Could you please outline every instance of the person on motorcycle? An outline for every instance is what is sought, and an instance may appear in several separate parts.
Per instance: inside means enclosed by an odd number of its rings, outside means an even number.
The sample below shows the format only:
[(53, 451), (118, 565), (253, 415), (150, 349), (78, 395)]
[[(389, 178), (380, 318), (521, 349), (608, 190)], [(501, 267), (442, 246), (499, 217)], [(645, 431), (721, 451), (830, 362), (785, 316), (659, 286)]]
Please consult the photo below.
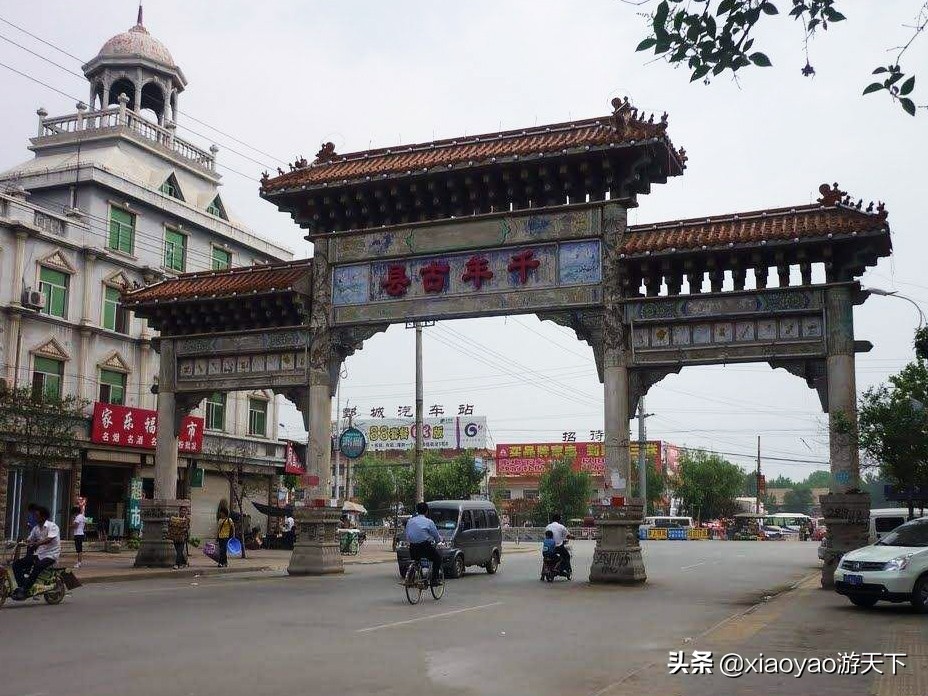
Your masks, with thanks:
[(441, 553), (437, 549), (436, 544), (442, 541), (441, 537), (434, 522), (428, 516), (428, 504), (420, 501), (416, 506), (416, 514), (407, 521), (405, 531), (407, 541), (409, 545), (409, 553), (413, 562), (418, 562), (423, 558), (428, 558), (431, 562), (431, 575), (430, 582), (433, 587), (440, 583), (440, 569), (443, 561)]
[(50, 520), (50, 513), (46, 507), (38, 506), (36, 510), (37, 516), (37, 523), (32, 529), (27, 540), (27, 547), (35, 551), (12, 563), (12, 569), (18, 585), (12, 594), (13, 599), (22, 600), (26, 598), (29, 591), (40, 575), (46, 568), (54, 566), (60, 555), (60, 531), (58, 526)]
[(554, 540), (555, 548), (554, 552), (561, 560), (561, 571), (566, 573), (571, 572), (570, 554), (564, 544), (569, 539), (573, 538), (566, 527), (561, 523), (561, 517), (560, 513), (553, 513), (550, 524), (546, 527), (545, 532), (551, 531)]

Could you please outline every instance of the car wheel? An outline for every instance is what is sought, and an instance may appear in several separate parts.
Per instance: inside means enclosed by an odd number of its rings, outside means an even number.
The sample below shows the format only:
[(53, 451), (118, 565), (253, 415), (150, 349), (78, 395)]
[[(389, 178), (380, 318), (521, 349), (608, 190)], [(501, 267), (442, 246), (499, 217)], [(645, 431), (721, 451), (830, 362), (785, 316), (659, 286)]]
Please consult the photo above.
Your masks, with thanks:
[(488, 574), (495, 574), (498, 570), (500, 559), (498, 551), (493, 551), (490, 561), (486, 564), (485, 568)]
[(921, 613), (928, 613), (928, 575), (923, 575), (916, 583), (913, 592), (911, 603), (915, 609)]
[(853, 605), (860, 607), (867, 608), (873, 607), (877, 602), (879, 598), (869, 595), (850, 595), (849, 599)]
[(463, 576), (465, 572), (465, 566), (462, 554), (457, 554), (452, 563), (451, 569), (449, 573), (449, 577), (454, 578), (459, 578)]

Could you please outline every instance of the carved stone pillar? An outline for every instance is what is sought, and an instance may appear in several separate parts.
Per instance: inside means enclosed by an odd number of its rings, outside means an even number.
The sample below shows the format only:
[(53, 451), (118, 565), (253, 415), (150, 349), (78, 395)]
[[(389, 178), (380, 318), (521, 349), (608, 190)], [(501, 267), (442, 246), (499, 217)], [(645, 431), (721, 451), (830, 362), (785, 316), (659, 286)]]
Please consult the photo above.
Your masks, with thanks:
[(629, 389), (627, 333), (622, 314), (620, 257), (618, 250), (626, 225), (626, 210), (618, 205), (608, 205), (603, 208), (603, 317), (602, 324), (606, 496), (609, 504), (597, 508), (597, 523), (599, 535), (589, 576), (591, 582), (629, 583), (642, 582), (647, 579), (636, 533), (643, 514), (643, 501), (627, 499), (630, 467), (629, 444)]
[(308, 430), (307, 472), (318, 476), (318, 484), (311, 489), (312, 507), (297, 509), (295, 516), (298, 527), (298, 534), (287, 572), (294, 575), (342, 573), (344, 568), (335, 537), (341, 511), (330, 498), (332, 477), (331, 466), (331, 402), (333, 391), (333, 365), (341, 360), (334, 349), (334, 337), (331, 325), (332, 308), (331, 299), (331, 267), (328, 260), (328, 240), (318, 240), (314, 243), (312, 292), (313, 302), (310, 316), (309, 377), (307, 389), (297, 391)]
[(157, 344), (161, 357), (157, 398), (157, 412), (158, 416), (155, 455), (154, 496), (152, 500), (141, 500), (142, 537), (134, 565), (138, 567), (170, 567), (174, 565), (175, 556), (173, 544), (167, 535), (170, 517), (180, 515), (180, 509), (185, 506), (189, 507), (189, 500), (177, 500), (178, 446), (179, 421), (196, 405), (195, 395), (179, 395), (175, 393), (174, 369), (175, 365), (173, 340), (163, 339)]
[(855, 286), (841, 285), (827, 288), (825, 293), (827, 339), (827, 382), (829, 425), (830, 466), (832, 475), (831, 494), (821, 498), (828, 536), (821, 581), (823, 587), (833, 587), (835, 569), (842, 555), (867, 544), (868, 534), (870, 499), (868, 494), (860, 492), (859, 452), (857, 446), (857, 422), (853, 312)]

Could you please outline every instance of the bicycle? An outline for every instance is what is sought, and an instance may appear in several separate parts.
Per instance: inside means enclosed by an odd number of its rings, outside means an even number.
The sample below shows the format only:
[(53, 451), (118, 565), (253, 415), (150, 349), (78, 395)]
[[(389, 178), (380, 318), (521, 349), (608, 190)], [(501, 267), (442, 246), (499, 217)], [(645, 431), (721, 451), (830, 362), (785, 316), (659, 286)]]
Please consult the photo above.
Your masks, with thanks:
[(439, 566), (439, 583), (432, 586), (429, 581), (431, 564), (429, 559), (423, 558), (417, 562), (413, 561), (409, 563), (404, 580), (404, 585), (407, 599), (410, 604), (415, 605), (420, 601), (423, 593), (428, 588), (435, 600), (440, 600), (444, 592), (444, 575), (443, 568)]

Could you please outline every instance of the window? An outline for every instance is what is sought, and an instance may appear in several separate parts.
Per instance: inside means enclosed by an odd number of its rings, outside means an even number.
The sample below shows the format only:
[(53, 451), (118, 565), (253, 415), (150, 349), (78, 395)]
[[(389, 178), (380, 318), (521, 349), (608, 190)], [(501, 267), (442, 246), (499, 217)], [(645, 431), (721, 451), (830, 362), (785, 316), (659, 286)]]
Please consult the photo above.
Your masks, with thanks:
[(225, 426), (225, 416), (227, 395), (225, 393), (215, 392), (207, 398), (206, 407), (206, 411), (205, 428), (211, 430), (224, 430)]
[(125, 398), (127, 375), (113, 370), (101, 369), (100, 374), (100, 379), (99, 402), (121, 405), (125, 405)]
[(248, 434), (265, 437), (267, 430), (267, 416), (268, 402), (261, 399), (250, 398), (249, 404)]
[(475, 522), (475, 529), (487, 529), (487, 522), (485, 510), (474, 510), (473, 514)]
[(470, 510), (464, 510), (461, 515), (461, 520), (460, 527), (462, 531), (466, 531), (474, 528), (474, 524), (471, 512)]
[(500, 521), (496, 510), (488, 510), (487, 513), (488, 527), (494, 529), (500, 527)]
[(184, 272), (186, 257), (186, 246), (187, 240), (186, 236), (176, 231), (169, 229), (165, 231), (165, 252), (164, 267), (179, 272)]
[(212, 215), (219, 217), (223, 219), (227, 219), (224, 207), (218, 194), (207, 207), (207, 212)]
[(63, 318), (67, 318), (69, 283), (70, 277), (66, 273), (42, 266), (40, 272), (40, 280), (39, 291), (45, 294), (46, 303), (42, 313)]
[(500, 500), (512, 500), (512, 491), (509, 489), (502, 489), (498, 492)]
[(224, 270), (231, 267), (232, 256), (231, 252), (222, 248), (213, 246), (212, 251), (212, 270)]
[(183, 201), (184, 199), (181, 193), (179, 185), (175, 176), (172, 173), (168, 178), (161, 186), (159, 190), (165, 194), (176, 199)]
[(32, 389), (34, 398), (60, 399), (62, 395), (62, 387), (64, 363), (60, 360), (36, 356), (34, 360)]
[(523, 494), (523, 498), (527, 500), (537, 500), (539, 497), (539, 493), (538, 489), (524, 489)]
[(110, 208), (109, 248), (118, 251), (128, 254), (132, 254), (134, 247), (134, 238), (136, 219), (135, 215), (125, 210), (115, 207)]
[(120, 303), (121, 295), (119, 289), (106, 286), (104, 294), (103, 318), (102, 324), (104, 328), (113, 331), (123, 334), (128, 334), (128, 310)]

